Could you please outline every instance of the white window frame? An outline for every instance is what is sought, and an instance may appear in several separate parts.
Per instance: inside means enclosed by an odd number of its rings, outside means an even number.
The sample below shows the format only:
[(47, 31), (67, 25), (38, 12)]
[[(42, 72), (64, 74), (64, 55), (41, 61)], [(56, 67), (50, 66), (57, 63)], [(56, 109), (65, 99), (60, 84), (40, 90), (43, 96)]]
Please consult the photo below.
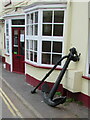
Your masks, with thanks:
[[(5, 40), (6, 44), (5, 42), (6, 46), (6, 54), (9, 55), (10, 55), (10, 43), (9, 30), (9, 20), (5, 20)], [(8, 34), (7, 31), (7, 26), (6, 28), (7, 25), (8, 23)], [(8, 42), (8, 47), (7, 45)]]
[[(57, 8), (52, 8), (54, 7), (50, 8), (48, 6), (48, 9), (44, 9), (32, 10), (31, 12), (27, 12), (25, 15), (25, 21), (26, 19), (25, 24), (25, 31), (26, 29), (27, 30), (26, 26), (27, 26), (27, 15), (33, 13), (33, 12), (37, 12), (38, 10), (38, 22), (39, 20), (38, 25), (38, 35), (37, 36), (33, 36), (27, 35), (27, 31), (26, 32), (25, 34), (26, 38), (25, 36), (25, 41), (28, 40), (37, 40), (38, 45), (37, 56), (37, 63), (30, 61), (30, 56), (29, 55), (29, 60), (27, 59), (26, 58), (26, 43), (25, 46), (25, 61), (31, 63), (31, 64), (40, 66), (45, 67), (51, 67), (54, 65), (47, 64), (43, 64), (41, 63), (42, 59), (42, 53), (41, 55), (42, 51), (42, 41), (47, 41), (45, 40), (49, 41), (48, 40), (52, 42), (53, 41), (62, 42), (62, 51), (61, 55), (63, 56), (63, 52), (64, 48), (63, 49), (64, 43), (64, 33), (65, 29), (64, 31), (65, 27), (65, 19), (66, 9), (65, 8), (61, 8), (61, 10), (59, 5), (59, 9)], [(48, 10), (52, 11), (50, 10), (55, 11), (59, 11), (57, 10), (62, 11), (64, 11), (64, 15), (63, 30), (63, 36), (57, 36), (59, 37), (55, 36), (51, 37), (53, 36), (42, 36), (42, 23), (43, 15), (43, 11), (50, 11)], [(54, 24), (53, 22), (52, 24)], [(39, 58), (41, 59), (38, 59)]]

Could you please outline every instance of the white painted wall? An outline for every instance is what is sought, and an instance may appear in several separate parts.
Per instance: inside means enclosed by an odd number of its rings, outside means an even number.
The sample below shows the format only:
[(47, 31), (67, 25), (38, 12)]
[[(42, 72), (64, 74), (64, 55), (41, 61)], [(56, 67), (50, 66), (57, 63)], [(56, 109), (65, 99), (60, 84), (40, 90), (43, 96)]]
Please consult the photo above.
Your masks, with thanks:
[[(78, 52), (81, 53), (80, 61), (76, 63), (72, 62), (70, 64), (67, 72), (62, 82), (65, 88), (73, 92), (81, 92), (87, 95), (89, 95), (88, 90), (88, 81), (84, 79), (82, 79), (82, 74), (83, 76), (86, 72), (86, 65), (88, 49), (88, 2), (68, 2), (67, 6), (66, 15), (65, 31), (64, 44), (64, 54), (67, 55), (65, 54), (69, 53), (69, 49), (72, 47), (76, 47)], [(45, 73), (47, 73), (48, 70), (43, 69), (39, 68), (32, 67), (28, 65), (26, 65), (26, 73), (27, 73), (36, 78), (40, 80), (42, 75), (43, 77)], [(49, 83), (50, 82), (55, 82), (57, 74), (55, 74), (59, 72), (60, 71), (57, 71), (48, 78)]]

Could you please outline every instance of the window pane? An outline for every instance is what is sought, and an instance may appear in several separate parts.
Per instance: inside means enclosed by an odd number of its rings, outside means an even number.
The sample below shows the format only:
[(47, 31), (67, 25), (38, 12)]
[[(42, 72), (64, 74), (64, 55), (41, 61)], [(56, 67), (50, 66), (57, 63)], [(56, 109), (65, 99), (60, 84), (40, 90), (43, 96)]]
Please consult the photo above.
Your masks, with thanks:
[(18, 45), (18, 30), (14, 30), (14, 45)]
[(27, 35), (31, 34), (30, 33), (30, 28), (31, 27), (27, 26)]
[(9, 27), (7, 22), (6, 27), (7, 30)]
[(31, 23), (33, 23), (33, 12), (31, 15)]
[(51, 42), (49, 41), (43, 41), (42, 44), (42, 52), (51, 52)]
[(30, 52), (26, 51), (26, 59), (30, 60), (29, 59), (29, 53)]
[(43, 22), (46, 23), (52, 23), (52, 11), (44, 11), (43, 14)]
[(7, 45), (6, 51), (7, 49), (7, 53), (9, 53), (9, 39), (8, 38), (6, 43)]
[(7, 39), (7, 47), (9, 47), (9, 39)]
[(47, 36), (51, 36), (52, 34), (52, 25), (48, 24), (44, 24), (43, 27), (43, 35)]
[(33, 25), (31, 25), (30, 28), (30, 35), (33, 35)]
[(35, 25), (34, 28), (34, 35), (38, 35), (38, 25)]
[(9, 47), (7, 50), (7, 53), (9, 53)]
[(63, 23), (64, 21), (64, 11), (55, 11), (54, 14), (54, 23)]
[(20, 42), (20, 55), (24, 55), (25, 45), (24, 47), (24, 42)]
[(35, 23), (38, 23), (38, 12), (35, 12)]
[(30, 60), (33, 61), (33, 53), (34, 52), (30, 51)]
[(30, 15), (28, 13), (27, 18), (27, 24), (29, 24), (30, 20)]
[(31, 40), (30, 43), (30, 50), (33, 50), (33, 40)]
[(89, 75), (90, 73), (90, 62), (89, 64)]
[(10, 35), (9, 34), (9, 25), (7, 21), (6, 26), (6, 36)]
[(18, 54), (18, 47), (14, 47), (14, 52), (12, 53), (17, 54)]
[(37, 62), (37, 52), (34, 52), (34, 62)]
[(24, 42), (25, 37), (24, 34), (25, 30), (23, 29), (21, 30), (20, 31), (20, 55), (24, 55), (25, 50), (24, 52), (25, 49)]
[(9, 34), (9, 29), (6, 29), (6, 36), (10, 35)]
[[(55, 64), (61, 57), (61, 55), (59, 55), (53, 54), (52, 57), (52, 64)], [(58, 64), (61, 65), (61, 64), (62, 63)]]
[(42, 64), (50, 64), (50, 56), (52, 55), (48, 54), (44, 54), (43, 52), (42, 57)]
[(63, 36), (63, 25), (54, 25), (53, 37), (54, 36)]
[(17, 20), (12, 20), (12, 25), (25, 25), (25, 19), (15, 19)]
[(37, 41), (34, 41), (34, 50), (37, 51)]
[(53, 42), (53, 52), (60, 53), (62, 53), (62, 43), (60, 42)]

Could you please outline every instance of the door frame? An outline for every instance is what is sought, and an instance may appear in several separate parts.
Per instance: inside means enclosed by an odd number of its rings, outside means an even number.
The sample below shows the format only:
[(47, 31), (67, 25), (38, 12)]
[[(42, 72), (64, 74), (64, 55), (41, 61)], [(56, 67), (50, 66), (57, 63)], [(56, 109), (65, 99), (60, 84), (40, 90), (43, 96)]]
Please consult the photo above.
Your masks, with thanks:
[[(13, 35), (14, 37), (13, 30), (14, 29), (20, 29), (21, 28), (22, 30), (22, 27), (25, 31), (25, 26), (21, 26), (15, 27), (17, 26), (13, 27), (15, 26), (11, 27), (11, 31), (12, 35), (11, 33), (12, 37), (11, 35), (12, 40), (11, 38), (12, 43), (11, 47), (12, 45), (12, 70), (10, 71), (21, 74), (25, 74), (25, 67), (24, 69), (24, 73), (14, 71), (13, 68), (13, 46), (14, 42)], [(24, 62), (25, 60), (25, 49), (24, 51)], [(24, 47), (25, 45), (25, 37), (24, 39)], [(20, 33), (19, 35), (19, 40), (20, 38)], [(19, 43), (19, 48), (20, 48), (20, 44)], [(20, 49), (19, 50), (20, 53)], [(24, 33), (24, 35), (25, 35), (25, 34)]]

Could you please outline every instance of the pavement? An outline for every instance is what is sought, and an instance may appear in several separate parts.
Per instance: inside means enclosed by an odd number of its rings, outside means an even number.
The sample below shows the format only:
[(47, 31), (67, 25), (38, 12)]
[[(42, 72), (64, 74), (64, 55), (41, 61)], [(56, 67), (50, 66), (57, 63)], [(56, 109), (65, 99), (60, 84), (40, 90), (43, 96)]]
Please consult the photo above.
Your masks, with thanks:
[[(61, 105), (61, 104), (54, 108), (54, 107), (49, 106), (45, 103), (44, 103), (42, 95), (42, 92), (39, 90), (37, 90), (37, 93), (33, 94), (31, 94), (31, 91), (33, 88), (31, 85), (27, 84), (25, 79), (25, 75), (14, 73), (10, 72), (3, 68), (3, 65), (0, 65), (1, 70), (0, 71), (0, 78), (2, 79), (2, 83), (3, 83), (3, 81), (7, 86), (8, 87), (13, 91), (13, 92), (20, 100), (27, 107), (38, 117), (36, 118), (47, 118), (51, 120), (54, 118), (58, 118), (60, 119), (64, 118), (69, 119), (67, 118), (72, 118), (72, 120), (75, 119), (77, 120), (79, 118), (83, 118), (84, 120), (87, 119), (89, 120), (90, 119), (89, 116), (89, 112), (88, 108), (75, 102), (65, 103)], [(2, 89), (3, 88), (3, 84), (2, 85)]]

